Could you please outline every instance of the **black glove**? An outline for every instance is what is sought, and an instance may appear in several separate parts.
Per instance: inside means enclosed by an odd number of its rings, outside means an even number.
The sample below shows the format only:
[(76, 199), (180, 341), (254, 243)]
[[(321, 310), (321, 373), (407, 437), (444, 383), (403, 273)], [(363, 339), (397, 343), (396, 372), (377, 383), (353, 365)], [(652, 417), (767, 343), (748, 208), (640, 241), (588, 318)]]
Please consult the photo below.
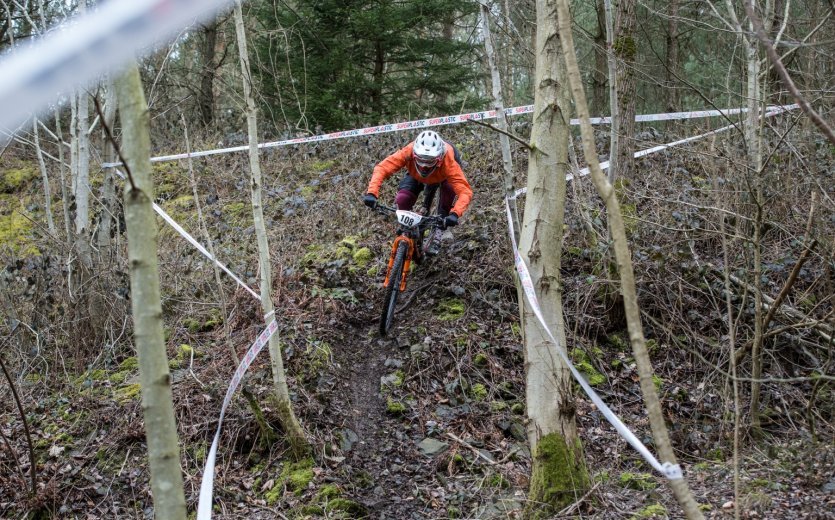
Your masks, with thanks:
[(375, 195), (368, 193), (363, 197), (363, 201), (365, 205), (371, 209), (375, 208), (377, 204), (377, 198)]
[(446, 228), (458, 225), (458, 221), (459, 217), (455, 213), (451, 213), (447, 216), (446, 216), (443, 222), (443, 228), (446, 229)]

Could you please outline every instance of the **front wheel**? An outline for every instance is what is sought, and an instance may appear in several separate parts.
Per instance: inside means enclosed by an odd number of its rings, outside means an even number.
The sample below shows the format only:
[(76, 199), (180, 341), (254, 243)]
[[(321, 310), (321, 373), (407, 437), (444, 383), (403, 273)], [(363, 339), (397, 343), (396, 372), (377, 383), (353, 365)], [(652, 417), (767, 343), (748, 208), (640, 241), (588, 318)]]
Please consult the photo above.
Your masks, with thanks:
[(385, 289), (383, 303), (383, 308), (379, 324), (379, 331), (382, 336), (386, 336), (391, 327), (399, 294), (405, 261), (408, 253), (409, 245), (406, 241), (401, 241), (398, 246), (390, 272), (388, 274), (388, 285)]

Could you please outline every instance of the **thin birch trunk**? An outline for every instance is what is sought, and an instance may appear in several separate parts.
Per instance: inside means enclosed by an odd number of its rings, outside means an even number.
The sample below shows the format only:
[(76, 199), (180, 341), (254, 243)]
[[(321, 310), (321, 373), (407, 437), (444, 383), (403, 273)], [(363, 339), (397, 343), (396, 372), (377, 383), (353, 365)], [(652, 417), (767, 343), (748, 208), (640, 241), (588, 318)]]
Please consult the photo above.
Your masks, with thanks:
[(39, 122), (37, 116), (33, 116), (33, 137), (36, 153), (41, 174), (44, 191), (45, 211), (49, 233), (56, 236), (56, 228), (53, 220), (51, 198), (51, 190), (46, 166), (40, 144), (39, 131)]
[(186, 520), (186, 509), (177, 432), (173, 407), (170, 376), (164, 341), (157, 255), (157, 230), (155, 214), (152, 208), (153, 190), (151, 179), (149, 117), (138, 69), (134, 62), (117, 84), (123, 133), (123, 151), (129, 173), (129, 181), (125, 186), (124, 198), (131, 286), (131, 301), (134, 324), (134, 334), (139, 362), (143, 412), (151, 477), (151, 487), (156, 518), (168, 520)]
[[(262, 310), (265, 316), (271, 315), (274, 311), (271, 293), (272, 283), (269, 246), (264, 222), (261, 189), (262, 182), (258, 146), (257, 112), (252, 92), (252, 82), (241, 3), (237, 0), (234, 9), (235, 24), (247, 111), (247, 117), (249, 140), (249, 161), (251, 172), (251, 193), (255, 232), (257, 239), (259, 255)], [(293, 452), (297, 458), (302, 458), (310, 452), (310, 446), (292, 408), (278, 335), (274, 333), (269, 342), (269, 350), (271, 358), (276, 403), (281, 423)]]
[(78, 93), (78, 104), (76, 124), (77, 154), (77, 174), (75, 188), (75, 230), (76, 250), (82, 265), (89, 270), (92, 266), (89, 238), (90, 218), (89, 208), (90, 194), (89, 161), (90, 157), (89, 136), (87, 131), (89, 126), (89, 94), (82, 88)]
[[(101, 194), (103, 208), (101, 212), (100, 223), (97, 238), (97, 244), (101, 254), (107, 253), (111, 243), (112, 217), (116, 202), (115, 176), (112, 168), (105, 168)], [(112, 130), (115, 122), (117, 98), (112, 78), (108, 77), (106, 88), (106, 93), (103, 125)], [(104, 162), (111, 163), (116, 161), (116, 155), (113, 143), (107, 137), (103, 128), (102, 134)]]
[(513, 164), (509, 137), (505, 134), (509, 127), (503, 99), (501, 78), (496, 60), (489, 20), (489, 11), (486, 5), (482, 4), (480, 11), (481, 23), (485, 45), (485, 50), (491, 75), (492, 93), (494, 108), (497, 112), (497, 126), (503, 133), (499, 133), (499, 138), (502, 156), (504, 175), (505, 194), (509, 199), (514, 229), (517, 235), (515, 239), (519, 239), (520, 226), (517, 207), (515, 198), (511, 198), (515, 191), (514, 182)]
[[(602, 171), (595, 151), (593, 130), (590, 123), (588, 109), (572, 37), (568, 0), (556, 0), (558, 6), (559, 32), (576, 109), (580, 122), (585, 156), (590, 168), (592, 180), (605, 203), (617, 261), (631, 345), (638, 370), (643, 398), (646, 405), (654, 441), (661, 461), (678, 464), (671, 444), (660, 403), (652, 378), (653, 371), (642, 328), (633, 268), (622, 216), (615, 191)], [(684, 479), (669, 480), (669, 484), (688, 519), (702, 519), (703, 516)]]
[(554, 345), (529, 305), (524, 304), (524, 347), (526, 374), (527, 431), (532, 457), (528, 517), (540, 518), (574, 502), (588, 488), (589, 479), (577, 430), (571, 372), (556, 351), (566, 346), (562, 304), (562, 282), (560, 272), (568, 165), (568, 149), (570, 101), (557, 31), (555, 0), (538, 0), (536, 4), (535, 97), (528, 172), (528, 187), (519, 250), (528, 267), (544, 318), (559, 344)]
[(64, 224), (67, 244), (72, 244), (73, 241), (72, 236), (70, 211), (71, 199), (70, 193), (67, 187), (65, 172), (64, 143), (60, 117), (60, 109), (56, 108), (54, 112), (55, 130), (58, 142), (59, 173), (62, 201), (62, 208), (64, 219)]

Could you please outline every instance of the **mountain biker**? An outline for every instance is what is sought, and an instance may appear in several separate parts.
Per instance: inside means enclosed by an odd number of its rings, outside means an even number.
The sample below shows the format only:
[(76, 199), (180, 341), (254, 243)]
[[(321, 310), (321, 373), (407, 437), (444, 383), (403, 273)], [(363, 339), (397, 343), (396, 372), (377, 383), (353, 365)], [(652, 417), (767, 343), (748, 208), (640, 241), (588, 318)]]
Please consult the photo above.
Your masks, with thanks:
[(440, 189), (440, 216), (444, 217), (442, 229), (457, 225), (470, 203), (473, 195), (472, 190), (461, 168), (459, 153), (451, 144), (447, 143), (434, 131), (428, 130), (420, 133), (413, 142), (387, 157), (375, 166), (363, 202), (371, 209), (375, 208), (382, 183), (397, 172), (405, 168), (406, 173), (399, 183), (395, 203), (398, 209), (411, 210), (424, 187), (428, 187), (423, 206), (424, 214), (429, 212), (430, 195), (434, 194), (435, 190)]

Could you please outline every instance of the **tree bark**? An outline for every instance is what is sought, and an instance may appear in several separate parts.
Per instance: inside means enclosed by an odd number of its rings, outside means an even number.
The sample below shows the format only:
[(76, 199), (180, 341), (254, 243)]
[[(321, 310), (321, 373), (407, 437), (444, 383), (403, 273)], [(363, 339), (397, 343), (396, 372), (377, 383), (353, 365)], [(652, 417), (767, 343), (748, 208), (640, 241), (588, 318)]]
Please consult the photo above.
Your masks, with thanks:
[[(241, 2), (237, 0), (235, 4), (234, 12), (236, 32), (246, 105), (249, 140), (249, 161), (251, 172), (251, 196), (255, 230), (259, 253), (260, 275), (260, 283), (262, 310), (265, 316), (271, 315), (274, 311), (271, 293), (272, 281), (269, 248), (264, 221), (261, 194), (262, 179), (258, 149), (257, 111), (252, 93), (251, 76)], [(274, 333), (269, 342), (269, 350), (271, 358), (275, 397), (281, 423), (295, 457), (303, 459), (310, 451), (310, 446), (292, 408), (278, 335)]]
[(671, 0), (669, 6), (670, 12), (667, 25), (666, 46), (666, 54), (665, 81), (666, 107), (667, 111), (672, 112), (679, 111), (681, 107), (679, 97), (678, 90), (676, 87), (676, 77), (679, 71), (679, 49), (678, 26), (678, 20), (680, 4), (680, 0)]
[(560, 271), (568, 164), (568, 150), (570, 103), (557, 28), (556, 5), (555, 0), (537, 0), (535, 98), (528, 172), (528, 187), (519, 250), (530, 271), (531, 279), (548, 326), (560, 344), (554, 345), (529, 305), (524, 305), (524, 346), (526, 377), (527, 432), (532, 454), (532, 470), (529, 499), (528, 517), (541, 518), (575, 501), (588, 488), (589, 479), (577, 430), (574, 398), (572, 394), (572, 375), (555, 349), (566, 349), (562, 302), (562, 283)]
[[(634, 167), (636, 95), (636, 87), (633, 69), (636, 65), (637, 49), (637, 43), (635, 39), (635, 31), (636, 21), (635, 12), (636, 4), (635, 0), (619, 0), (617, 4), (614, 25), (613, 51), (617, 59), (616, 81), (618, 114), (620, 118), (618, 129), (619, 137), (616, 150), (612, 151), (610, 155), (616, 157), (618, 171), (616, 175), (629, 177)], [(614, 182), (615, 177), (609, 173), (610, 182)]]
[[(595, 149), (593, 132), (589, 119), (589, 113), (573, 42), (568, 0), (556, 0), (559, 11), (559, 32), (577, 114), (580, 120), (584, 151), (593, 182), (605, 204), (619, 272), (630, 339), (639, 376), (641, 389), (654, 439), (661, 461), (677, 464), (665, 423), (660, 403), (652, 378), (653, 372), (641, 324), (634, 273), (624, 225), (615, 191), (601, 170)], [(668, 480), (672, 490), (688, 519), (702, 519), (703, 516), (684, 479)]]
[(137, 66), (133, 63), (118, 83), (124, 146), (123, 150), (131, 180), (126, 184), (124, 198), (128, 243), (128, 255), (130, 267), (131, 301), (134, 324), (134, 335), (139, 363), (142, 404), (151, 477), (151, 487), (156, 518), (178, 520), (186, 518), (186, 506), (171, 389), (171, 380), (164, 342), (157, 256), (157, 230), (154, 212), (152, 208), (153, 188), (151, 180), (149, 116)]
[(48, 174), (42, 151), (40, 144), (39, 131), (39, 121), (37, 116), (33, 116), (33, 138), (38, 162), (41, 174), (44, 193), (45, 211), (49, 233), (56, 236), (56, 229), (53, 218), (51, 200), (51, 191)]
[[(113, 224), (112, 214), (116, 206), (116, 199), (115, 179), (113, 168), (105, 168), (103, 185), (101, 189), (102, 207), (97, 238), (97, 243), (100, 254), (106, 254), (111, 244), (111, 232)], [(107, 82), (104, 115), (102, 125), (112, 130), (115, 122), (117, 98), (113, 81), (109, 78)], [(111, 163), (116, 161), (116, 155), (114, 145), (107, 137), (103, 129), (102, 134), (104, 162)]]
[(200, 43), (200, 86), (198, 103), (198, 107), (202, 123), (204, 127), (211, 127), (214, 121), (214, 82), (216, 71), (216, 67), (217, 19), (212, 19), (203, 26), (203, 32), (202, 39)]

